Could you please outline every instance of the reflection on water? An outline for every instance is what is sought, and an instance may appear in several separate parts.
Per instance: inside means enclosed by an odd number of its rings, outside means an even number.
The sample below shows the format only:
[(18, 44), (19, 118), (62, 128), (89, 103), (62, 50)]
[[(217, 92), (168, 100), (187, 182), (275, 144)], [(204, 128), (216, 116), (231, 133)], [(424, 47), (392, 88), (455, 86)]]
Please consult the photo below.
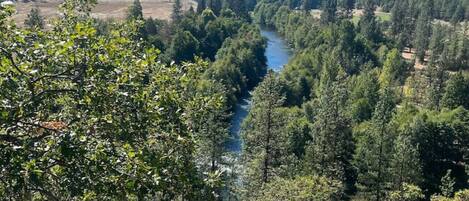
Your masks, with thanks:
[(276, 31), (271, 30), (261, 29), (261, 32), (262, 36), (266, 37), (268, 41), (268, 43), (265, 54), (267, 58), (267, 64), (268, 68), (273, 70), (276, 72), (280, 72), (283, 68), (283, 66), (287, 64), (292, 53), (290, 48), (286, 42), (280, 37)]

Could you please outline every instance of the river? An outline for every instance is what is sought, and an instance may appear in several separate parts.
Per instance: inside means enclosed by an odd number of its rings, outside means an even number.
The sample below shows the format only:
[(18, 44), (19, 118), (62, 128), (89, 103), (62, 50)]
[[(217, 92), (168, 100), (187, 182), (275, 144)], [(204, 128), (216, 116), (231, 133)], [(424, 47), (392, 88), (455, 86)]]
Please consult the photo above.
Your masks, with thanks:
[[(261, 35), (267, 39), (267, 45), (265, 53), (267, 60), (267, 65), (268, 69), (272, 69), (273, 71), (278, 72), (282, 70), (283, 66), (287, 64), (292, 54), (291, 50), (288, 44), (284, 39), (273, 30), (261, 28)], [(239, 154), (242, 149), (242, 141), (240, 137), (241, 127), (243, 121), (247, 116), (249, 112), (251, 105), (251, 101), (249, 96), (241, 99), (235, 108), (231, 121), (230, 135), (230, 139), (226, 145), (228, 151)]]

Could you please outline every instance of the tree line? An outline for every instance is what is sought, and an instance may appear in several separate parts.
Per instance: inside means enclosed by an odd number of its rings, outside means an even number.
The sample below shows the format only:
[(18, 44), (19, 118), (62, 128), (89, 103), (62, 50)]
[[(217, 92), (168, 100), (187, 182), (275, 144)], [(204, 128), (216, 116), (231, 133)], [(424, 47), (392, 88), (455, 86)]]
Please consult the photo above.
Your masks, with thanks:
[[(402, 35), (407, 29), (398, 26), (400, 18), (405, 20), (405, 15), (391, 12), (391, 25), (376, 19), (375, 10), (378, 2), (364, 0), (360, 2), (364, 12), (357, 24), (352, 23), (349, 16), (343, 15), (340, 1), (324, 1), (321, 6), (322, 12), (319, 20), (308, 12), (300, 12), (290, 5), (291, 1), (260, 1), (254, 10), (253, 19), (262, 25), (274, 28), (289, 41), (295, 51), (293, 58), (281, 73), (270, 73), (254, 91), (252, 109), (244, 124), (243, 136), (245, 141), (243, 153), (247, 169), (245, 173), (246, 197), (254, 197), (259, 192), (265, 192), (265, 200), (275, 200), (273, 195), (283, 197), (291, 196), (300, 200), (467, 200), (468, 176), (467, 169), (468, 101), (469, 78), (465, 70), (469, 66), (467, 60), (468, 37), (463, 34), (464, 24), (443, 24), (430, 22), (435, 17), (427, 16), (425, 22), (418, 16), (416, 31), (413, 27), (410, 42), (403, 43)], [(409, 52), (413, 44), (423, 44), (420, 37), (427, 37), (423, 49), (426, 65), (422, 70), (414, 68), (416, 61), (403, 59), (402, 53)], [(296, 185), (308, 185), (304, 182), (317, 184), (306, 187), (324, 189), (311, 192), (306, 192)], [(289, 183), (287, 187), (279, 187), (277, 182)], [(318, 177), (327, 180), (329, 184), (319, 182)], [(399, 1), (398, 6), (406, 7), (406, 2)], [(425, 8), (421, 8), (420, 16), (424, 16)], [(423, 29), (431, 31), (424, 34), (419, 33)], [(422, 1), (422, 5), (428, 5), (430, 1)], [(418, 59), (418, 53), (413, 57)]]

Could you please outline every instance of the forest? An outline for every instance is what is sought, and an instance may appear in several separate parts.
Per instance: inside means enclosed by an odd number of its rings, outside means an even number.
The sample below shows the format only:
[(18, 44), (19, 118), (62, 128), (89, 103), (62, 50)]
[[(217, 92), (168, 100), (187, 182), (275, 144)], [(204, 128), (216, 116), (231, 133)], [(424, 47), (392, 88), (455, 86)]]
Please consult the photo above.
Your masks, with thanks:
[[(171, 21), (144, 17), (140, 0), (134, 0), (127, 10), (125, 20), (94, 18), (91, 12), (98, 0), (63, 0), (58, 18), (45, 19), (38, 8), (33, 8), (22, 26), (10, 20), (15, 13), (14, 5), (0, 6), (0, 200), (166, 200), (329, 201), (469, 201), (469, 0), (197, 0), (197, 6), (184, 10), (180, 0), (174, 0)], [(266, 51), (271, 42), (262, 34), (264, 30), (273, 30), (285, 41), (292, 56), (282, 70), (274, 71), (269, 66)], [(250, 101), (250, 108), (242, 123), (240, 134), (241, 150), (237, 152), (227, 149), (227, 142), (233, 139), (231, 120), (238, 103), (247, 97)]]

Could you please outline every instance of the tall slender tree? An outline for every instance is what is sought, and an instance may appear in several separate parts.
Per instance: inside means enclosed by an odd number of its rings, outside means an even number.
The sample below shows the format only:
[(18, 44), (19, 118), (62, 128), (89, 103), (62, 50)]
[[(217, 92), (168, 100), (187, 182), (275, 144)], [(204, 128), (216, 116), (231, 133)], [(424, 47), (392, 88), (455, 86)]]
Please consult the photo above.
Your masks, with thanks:
[(173, 8), (171, 18), (174, 21), (172, 22), (177, 22), (181, 19), (182, 15), (182, 5), (180, 0), (175, 0), (174, 5), (173, 3)]
[(322, 1), (322, 5), (321, 22), (323, 24), (328, 24), (336, 21), (337, 4), (337, 0), (328, 0), (326, 1)]
[(370, 200), (372, 199), (378, 201), (383, 200), (388, 186), (390, 182), (391, 174), (389, 167), (392, 156), (392, 152), (394, 140), (394, 136), (390, 131), (390, 127), (389, 123), (393, 115), (395, 107), (393, 93), (389, 87), (387, 87), (382, 90), (381, 96), (376, 108), (371, 122), (367, 123), (363, 133), (357, 133), (358, 138), (358, 142), (355, 157), (355, 164), (358, 169), (358, 184), (362, 187), (361, 191), (370, 195)]
[[(405, 184), (419, 184), (422, 178), (421, 172), (422, 170), (421, 163), (419, 159), (419, 152), (417, 144), (413, 141), (413, 125), (409, 125), (398, 135), (393, 146), (393, 152), (391, 162), (390, 162), (392, 189), (396, 191), (402, 191)], [(395, 126), (398, 127), (398, 125)]]
[(442, 96), (443, 96), (444, 84), (446, 80), (446, 73), (445, 69), (442, 64), (441, 60), (437, 59), (436, 61), (432, 60), (431, 60), (429, 64), (425, 70), (425, 73), (428, 78), (428, 83), (426, 91), (426, 102), (427, 100), (426, 106), (431, 109), (435, 109), (438, 110), (440, 109)]
[(309, 170), (319, 175), (341, 181), (345, 184), (345, 189), (348, 190), (352, 189), (355, 182), (353, 170), (351, 163), (353, 148), (352, 137), (352, 133), (350, 125), (350, 120), (344, 113), (345, 104), (348, 94), (345, 89), (345, 81), (342, 73), (340, 73), (336, 64), (331, 57), (330, 57), (322, 72), (321, 81), (320, 95), (313, 128), (313, 143), (307, 149), (307, 154), (306, 158), (307, 164), (306, 170)]
[(127, 19), (130, 20), (143, 20), (143, 10), (142, 6), (140, 2), (140, 0), (134, 0), (133, 4), (129, 7), (127, 15)]
[(365, 37), (374, 42), (379, 42), (380, 38), (380, 30), (378, 24), (376, 20), (375, 11), (375, 4), (373, 0), (362, 0), (362, 4), (364, 11), (363, 15), (360, 19), (358, 25), (360, 29), (360, 31)]
[(394, 39), (398, 41), (399, 49), (401, 50), (406, 47), (410, 47), (411, 45), (414, 21), (413, 15), (414, 11), (411, 5), (412, 5), (411, 0), (402, 0), (400, 1), (396, 1), (391, 11), (391, 33), (394, 37)]
[(25, 21), (25, 25), (32, 29), (43, 29), (44, 27), (44, 20), (42, 16), (40, 14), (40, 10), (37, 8), (32, 8)]
[(262, 83), (254, 89), (252, 100), (252, 108), (247, 118), (243, 124), (242, 136), (244, 140), (243, 157), (247, 164), (247, 168), (246, 183), (249, 191), (255, 192), (261, 186), (266, 183), (270, 182), (273, 177), (279, 174), (277, 169), (282, 163), (282, 159), (287, 148), (286, 143), (287, 139), (281, 129), (285, 126), (284, 118), (279, 109), (282, 105), (284, 101), (284, 97), (281, 93), (281, 86), (278, 78), (273, 72), (269, 72)]
[(417, 21), (416, 29), (416, 33), (414, 42), (414, 46), (415, 46), (417, 50), (417, 55), (416, 53), (417, 59), (421, 62), (423, 62), (425, 57), (426, 51), (428, 47), (429, 43), (429, 40), (431, 36), (431, 25), (433, 9), (433, 0), (425, 0), (427, 1), (423, 1), (421, 6), (420, 8), (420, 12)]

